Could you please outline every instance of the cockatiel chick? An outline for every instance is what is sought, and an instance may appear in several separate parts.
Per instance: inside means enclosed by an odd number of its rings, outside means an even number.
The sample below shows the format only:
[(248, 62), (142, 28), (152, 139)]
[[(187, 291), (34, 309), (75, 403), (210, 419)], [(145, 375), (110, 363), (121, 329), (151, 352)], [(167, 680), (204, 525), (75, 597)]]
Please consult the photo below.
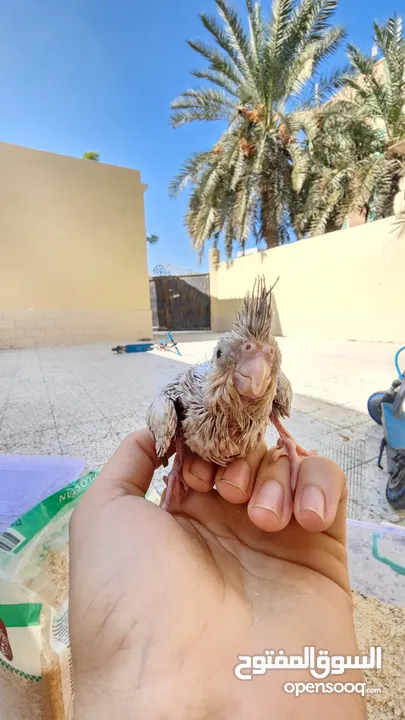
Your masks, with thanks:
[(290, 458), (292, 490), (296, 486), (300, 456), (313, 454), (298, 446), (279, 418), (289, 417), (292, 398), (292, 386), (281, 369), (281, 351), (271, 331), (272, 315), (272, 288), (267, 289), (264, 277), (256, 278), (253, 292), (246, 295), (241, 311), (237, 314), (231, 331), (225, 334), (215, 347), (211, 361), (191, 367), (162, 389), (148, 411), (147, 424), (156, 442), (156, 451), (166, 467), (169, 447), (175, 440), (176, 454), (172, 469), (166, 479), (167, 489), (163, 507), (168, 510), (173, 495), (180, 502), (182, 486), (188, 492), (182, 473), (184, 444), (205, 460), (223, 466), (252, 452), (262, 440), (270, 422), (275, 426), (280, 436), (273, 454), (275, 460), (283, 454)]

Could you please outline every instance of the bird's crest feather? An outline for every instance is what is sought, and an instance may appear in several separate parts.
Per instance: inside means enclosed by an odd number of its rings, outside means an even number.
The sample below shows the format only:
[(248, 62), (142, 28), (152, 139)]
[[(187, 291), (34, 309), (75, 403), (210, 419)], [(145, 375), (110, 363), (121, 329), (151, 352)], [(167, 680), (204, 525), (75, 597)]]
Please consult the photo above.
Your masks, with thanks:
[(264, 275), (256, 277), (252, 292), (248, 292), (245, 296), (242, 308), (237, 314), (234, 322), (233, 329), (236, 333), (245, 336), (248, 334), (258, 341), (266, 342), (271, 331), (272, 317), (273, 313), (272, 308), (272, 292), (278, 280), (271, 286), (268, 289)]

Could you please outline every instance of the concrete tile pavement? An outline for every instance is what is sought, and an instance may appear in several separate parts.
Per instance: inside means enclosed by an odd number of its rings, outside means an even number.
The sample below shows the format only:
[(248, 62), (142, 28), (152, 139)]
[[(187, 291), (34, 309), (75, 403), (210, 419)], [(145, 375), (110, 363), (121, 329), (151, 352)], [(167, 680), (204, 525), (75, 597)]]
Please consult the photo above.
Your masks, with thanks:
[[(145, 413), (157, 390), (188, 365), (209, 358), (218, 337), (211, 333), (180, 334), (175, 335), (182, 352), (181, 358), (172, 352), (156, 350), (144, 354), (116, 355), (105, 345), (41, 348), (0, 352), (0, 452), (39, 454), (66, 454), (84, 457), (88, 468), (102, 466), (115, 450), (122, 438), (131, 431), (144, 426)], [(368, 418), (366, 407), (367, 398), (374, 391), (388, 387), (395, 374), (393, 360), (396, 349), (395, 345), (281, 338), (279, 342), (283, 355), (283, 366), (293, 385), (295, 392), (292, 417), (288, 424), (298, 441), (338, 461), (346, 470), (350, 484), (350, 515), (365, 520), (385, 520), (405, 522), (404, 516), (393, 511), (385, 500), (386, 473), (378, 469), (375, 464), (381, 435), (380, 429)], [(270, 429), (268, 434), (269, 442), (274, 443), (277, 434)], [(161, 471), (155, 479), (158, 486), (161, 482)]]

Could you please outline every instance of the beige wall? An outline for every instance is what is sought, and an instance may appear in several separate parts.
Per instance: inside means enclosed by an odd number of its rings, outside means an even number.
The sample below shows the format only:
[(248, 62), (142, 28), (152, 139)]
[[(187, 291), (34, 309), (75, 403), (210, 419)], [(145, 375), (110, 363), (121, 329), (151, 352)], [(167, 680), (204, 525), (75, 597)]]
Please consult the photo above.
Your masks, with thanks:
[(309, 239), (227, 262), (215, 262), (216, 251), (211, 251), (210, 276), (212, 330), (222, 332), (229, 327), (236, 309), (240, 306), (244, 293), (251, 288), (257, 274), (264, 274), (270, 283), (281, 277), (274, 291), (275, 309), (274, 332), (279, 335), (378, 341), (405, 342), (405, 237), (399, 234), (395, 217)]
[(143, 196), (145, 188), (137, 171), (0, 143), (0, 347), (107, 340), (124, 344), (142, 337), (150, 337), (152, 330), (147, 267)]

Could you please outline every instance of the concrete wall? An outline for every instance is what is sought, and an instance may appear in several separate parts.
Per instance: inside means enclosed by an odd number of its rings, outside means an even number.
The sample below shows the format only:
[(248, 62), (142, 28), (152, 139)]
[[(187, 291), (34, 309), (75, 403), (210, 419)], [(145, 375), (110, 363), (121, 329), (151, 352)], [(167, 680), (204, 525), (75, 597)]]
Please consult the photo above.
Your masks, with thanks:
[(150, 337), (152, 328), (147, 267), (144, 213), (144, 186), (137, 171), (0, 143), (0, 347), (19, 347), (60, 343), (67, 344), (105, 340), (124, 344), (140, 337)]
[(270, 283), (281, 277), (274, 291), (274, 332), (278, 335), (405, 343), (405, 236), (399, 233), (396, 218), (389, 218), (361, 226), (308, 239), (227, 262), (219, 262), (218, 251), (211, 251), (210, 267), (211, 319), (212, 330), (222, 332), (230, 326), (235, 312), (240, 306), (244, 294), (252, 285), (257, 274), (264, 274)]

